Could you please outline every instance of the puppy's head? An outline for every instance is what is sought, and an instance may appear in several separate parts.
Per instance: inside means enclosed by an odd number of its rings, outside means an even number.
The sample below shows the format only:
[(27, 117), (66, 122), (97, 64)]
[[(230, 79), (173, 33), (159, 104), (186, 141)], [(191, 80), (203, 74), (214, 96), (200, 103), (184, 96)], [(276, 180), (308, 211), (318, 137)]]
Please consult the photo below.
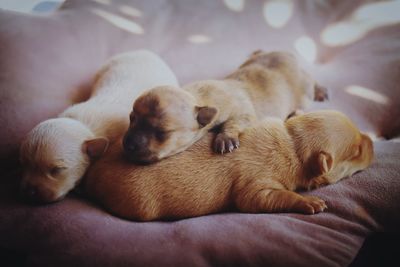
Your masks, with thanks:
[(326, 110), (324, 111), (318, 111), (292, 117), (285, 122), (288, 131), (292, 137), (296, 148), (297, 153), (305, 168), (307, 178), (312, 179), (322, 177), (325, 179), (318, 179), (326, 183), (334, 183), (343, 178), (351, 175), (366, 168), (371, 164), (373, 157), (373, 145), (371, 139), (366, 135), (360, 132), (350, 119), (340, 112)]
[(123, 146), (125, 153), (130, 160), (140, 163), (151, 163), (180, 152), (186, 149), (205, 134), (214, 119), (217, 112), (216, 108), (204, 106), (198, 106), (193, 96), (187, 92), (183, 90), (169, 86), (161, 86), (152, 89), (140, 96), (135, 102), (130, 117), (130, 126), (124, 137)]
[(91, 159), (99, 156), (104, 152), (108, 145), (108, 140), (104, 138), (94, 138), (90, 130), (85, 126), (76, 120), (65, 118), (49, 119), (39, 124), (27, 135), (20, 148), (20, 160), (23, 167), (23, 175), (20, 188), (22, 196), (28, 200), (40, 203), (48, 203), (60, 200), (78, 183), (85, 173)]

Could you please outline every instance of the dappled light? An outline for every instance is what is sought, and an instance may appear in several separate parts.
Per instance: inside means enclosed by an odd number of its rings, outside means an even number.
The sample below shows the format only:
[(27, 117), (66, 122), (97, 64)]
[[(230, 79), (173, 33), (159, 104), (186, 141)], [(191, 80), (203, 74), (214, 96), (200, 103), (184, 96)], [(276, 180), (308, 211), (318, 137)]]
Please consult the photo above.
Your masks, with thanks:
[(142, 16), (142, 12), (139, 10), (131, 6), (125, 5), (120, 5), (119, 8), (120, 12), (126, 15), (134, 17), (140, 17)]
[(276, 28), (280, 28), (286, 25), (286, 24), (289, 20), (291, 18), (293, 11), (293, 2), (290, 0), (270, 0), (272, 1), (267, 1), (264, 5), (263, 10), (263, 14), (266, 21), (271, 27)]
[(317, 54), (317, 48), (315, 43), (311, 38), (306, 36), (302, 36), (295, 41), (294, 46), (296, 50), (307, 62), (311, 63), (315, 62)]
[(224, 0), (224, 4), (231, 10), (237, 12), (243, 11), (244, 5), (245, 0)]
[(345, 90), (348, 94), (354, 95), (368, 100), (381, 104), (387, 104), (389, 101), (388, 97), (382, 94), (370, 89), (360, 86), (356, 85), (353, 85), (346, 87)]
[(188, 41), (191, 43), (196, 44), (203, 44), (210, 43), (212, 41), (210, 37), (209, 37), (205, 35), (198, 34), (194, 35), (191, 35), (188, 37)]
[(111, 0), (91, 0), (100, 4), (109, 5), (111, 4)]
[(362, 38), (370, 31), (380, 27), (395, 24), (400, 22), (400, 1), (381, 1), (383, 2), (370, 3), (360, 6), (348, 19), (329, 25), (321, 34), (321, 40), (325, 45), (332, 46), (340, 46), (352, 43)]
[(91, 10), (91, 12), (99, 16), (107, 21), (113, 25), (126, 31), (136, 34), (143, 34), (144, 32), (143, 28), (138, 24), (121, 16), (99, 9), (95, 8)]

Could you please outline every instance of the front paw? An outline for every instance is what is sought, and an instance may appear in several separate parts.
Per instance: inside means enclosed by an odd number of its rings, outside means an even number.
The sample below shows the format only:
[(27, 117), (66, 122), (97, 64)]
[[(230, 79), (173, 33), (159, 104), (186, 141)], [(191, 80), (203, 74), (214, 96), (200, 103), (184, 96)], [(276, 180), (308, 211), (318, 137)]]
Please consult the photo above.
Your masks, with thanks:
[(231, 137), (224, 133), (218, 133), (214, 141), (214, 151), (221, 154), (231, 152), (235, 149), (239, 147), (239, 141), (237, 137)]
[(312, 214), (319, 213), (327, 209), (327, 205), (326, 205), (325, 201), (317, 197), (309, 196), (303, 196), (303, 198), (297, 203), (296, 207), (296, 211), (306, 214)]
[(308, 190), (311, 190), (319, 188), (323, 186), (329, 185), (329, 182), (325, 177), (322, 176), (313, 178), (312, 179), (309, 183), (308, 188)]

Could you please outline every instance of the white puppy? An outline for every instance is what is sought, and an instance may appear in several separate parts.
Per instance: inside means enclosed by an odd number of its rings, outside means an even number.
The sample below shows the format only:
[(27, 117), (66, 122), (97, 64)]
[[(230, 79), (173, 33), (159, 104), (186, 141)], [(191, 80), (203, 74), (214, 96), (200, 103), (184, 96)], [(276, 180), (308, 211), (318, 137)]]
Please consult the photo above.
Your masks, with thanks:
[(39, 124), (28, 133), (20, 148), (20, 159), (23, 166), (23, 177), (21, 183), (21, 191), (23, 195), (31, 200), (45, 203), (60, 200), (78, 183), (85, 173), (92, 159), (101, 155), (106, 149), (109, 143), (114, 141), (127, 130), (129, 123), (129, 115), (134, 99), (147, 89), (162, 85), (178, 85), (175, 75), (162, 59), (150, 51), (142, 50), (121, 54), (111, 59), (98, 73), (91, 97), (88, 101), (71, 106), (56, 118), (47, 120)]

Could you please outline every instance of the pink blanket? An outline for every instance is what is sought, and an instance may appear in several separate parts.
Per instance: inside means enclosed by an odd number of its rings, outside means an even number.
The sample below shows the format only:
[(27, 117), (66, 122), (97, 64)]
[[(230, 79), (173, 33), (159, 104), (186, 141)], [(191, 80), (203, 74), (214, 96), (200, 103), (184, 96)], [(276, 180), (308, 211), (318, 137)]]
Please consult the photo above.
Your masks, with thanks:
[(352, 262), (366, 237), (375, 232), (399, 233), (400, 217), (400, 169), (398, 163), (400, 159), (400, 143), (388, 142), (379, 142), (375, 144), (377, 157), (371, 168), (352, 177), (310, 193), (319, 196), (327, 201), (329, 208), (326, 212), (316, 215), (282, 214), (247, 214), (231, 213), (212, 215), (172, 222), (161, 222), (139, 223), (123, 220), (108, 214), (99, 207), (82, 199), (72, 196), (57, 204), (38, 207), (31, 207), (18, 203), (11, 188), (13, 176), (9, 177), (10, 184), (0, 186), (0, 245), (24, 251), (28, 254), (28, 266), (234, 266), (346, 266)]
[[(288, 50), (303, 58), (302, 65), (313, 73), (319, 82), (330, 89), (331, 103), (313, 106), (312, 108), (334, 108), (344, 111), (364, 130), (380, 135), (390, 137), (400, 133), (400, 27), (396, 11), (399, 1), (290, 1), (280, 5), (275, 1), (226, 0), (222, 1), (171, 0), (133, 1), (128, 0), (98, 1), (68, 0), (60, 10), (48, 16), (24, 15), (0, 10), (0, 156), (2, 168), (0, 180), (0, 247), (27, 253), (27, 266), (346, 266), (351, 263), (366, 237), (375, 232), (399, 233), (400, 217), (400, 143), (392, 141), (376, 142), (376, 160), (371, 168), (339, 183), (311, 192), (326, 200), (329, 206), (327, 212), (312, 216), (292, 214), (220, 214), (172, 222), (139, 223), (126, 221), (110, 215), (96, 205), (76, 196), (71, 196), (59, 203), (45, 206), (28, 206), (17, 201), (18, 170), (8, 163), (17, 159), (16, 154), (21, 137), (40, 121), (56, 115), (66, 107), (88, 96), (93, 75), (106, 59), (118, 52), (143, 48), (159, 53), (171, 66), (182, 84), (199, 79), (222, 77), (238, 67), (253, 50)], [(338, 25), (346, 26), (352, 34), (336, 30)], [(365, 28), (351, 28), (355, 24)]]

